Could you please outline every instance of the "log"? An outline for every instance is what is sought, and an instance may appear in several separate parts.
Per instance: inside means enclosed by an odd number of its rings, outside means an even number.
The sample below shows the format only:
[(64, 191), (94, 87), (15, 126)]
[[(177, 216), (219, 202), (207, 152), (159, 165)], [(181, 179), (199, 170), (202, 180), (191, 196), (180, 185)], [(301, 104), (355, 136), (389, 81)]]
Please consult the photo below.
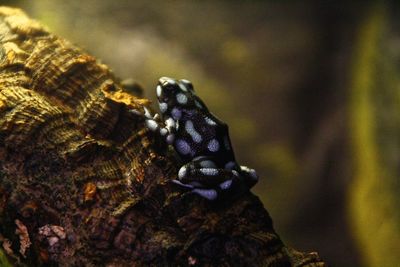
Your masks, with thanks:
[(19, 9), (0, 7), (0, 244), (9, 264), (15, 266), (326, 266), (316, 253), (301, 253), (285, 245), (274, 230), (271, 218), (258, 198), (249, 191), (221, 201), (208, 201), (194, 194), (188, 194), (180, 187), (170, 182), (176, 177), (179, 162), (174, 153), (160, 138), (146, 128), (143, 107), (150, 108), (150, 101), (134, 94), (107, 67), (67, 41), (52, 34), (36, 21), (30, 19)]

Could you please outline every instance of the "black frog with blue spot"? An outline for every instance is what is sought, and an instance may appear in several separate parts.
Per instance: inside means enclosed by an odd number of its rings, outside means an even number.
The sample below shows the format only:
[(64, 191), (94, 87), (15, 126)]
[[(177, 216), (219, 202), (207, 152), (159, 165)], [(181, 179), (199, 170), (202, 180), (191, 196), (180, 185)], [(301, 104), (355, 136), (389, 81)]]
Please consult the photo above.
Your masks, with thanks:
[(164, 122), (164, 127), (157, 122), (157, 115), (152, 117), (146, 108), (146, 124), (149, 129), (159, 132), (165, 139), (167, 143), (172, 145), (183, 162), (183, 166), (179, 170), (177, 178), (174, 182), (209, 200), (214, 200), (222, 193), (228, 193), (237, 187), (250, 189), (258, 181), (258, 177), (255, 171), (244, 166), (239, 166), (236, 162), (229, 136), (227, 124), (218, 119), (210, 112), (203, 102), (195, 93), (191, 82), (184, 80), (176, 80), (162, 76), (159, 80), (156, 90), (162, 118)]

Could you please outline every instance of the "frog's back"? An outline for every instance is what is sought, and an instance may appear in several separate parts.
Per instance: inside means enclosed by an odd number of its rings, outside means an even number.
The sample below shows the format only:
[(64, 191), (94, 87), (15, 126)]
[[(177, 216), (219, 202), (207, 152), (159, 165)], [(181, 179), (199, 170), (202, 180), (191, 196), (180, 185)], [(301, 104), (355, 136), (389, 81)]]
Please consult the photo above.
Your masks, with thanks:
[(212, 113), (191, 112), (182, 117), (178, 124), (177, 135), (180, 137), (176, 140), (174, 145), (177, 151), (185, 162), (187, 162), (194, 158), (202, 156), (212, 157), (218, 166), (223, 167), (228, 162), (235, 161), (234, 155), (229, 136), (228, 125), (217, 118)]

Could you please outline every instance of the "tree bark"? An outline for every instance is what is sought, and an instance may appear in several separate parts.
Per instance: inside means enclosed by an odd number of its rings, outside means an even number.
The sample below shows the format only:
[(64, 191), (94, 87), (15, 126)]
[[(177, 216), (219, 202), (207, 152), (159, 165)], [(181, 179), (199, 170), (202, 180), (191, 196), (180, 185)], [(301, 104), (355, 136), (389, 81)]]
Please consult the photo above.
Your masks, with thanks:
[(248, 192), (215, 202), (209, 202), (193, 194), (187, 194), (178, 186), (169, 182), (176, 177), (179, 161), (163, 142), (144, 126), (143, 106), (149, 106), (149, 101), (129, 92), (108, 68), (66, 41), (51, 34), (37, 22), (28, 18), (21, 10), (1, 6), (0, 13), (0, 243), (10, 265), (33, 266), (226, 266), (326, 266), (316, 253), (302, 253), (285, 246), (273, 228), (271, 218), (257, 197)]

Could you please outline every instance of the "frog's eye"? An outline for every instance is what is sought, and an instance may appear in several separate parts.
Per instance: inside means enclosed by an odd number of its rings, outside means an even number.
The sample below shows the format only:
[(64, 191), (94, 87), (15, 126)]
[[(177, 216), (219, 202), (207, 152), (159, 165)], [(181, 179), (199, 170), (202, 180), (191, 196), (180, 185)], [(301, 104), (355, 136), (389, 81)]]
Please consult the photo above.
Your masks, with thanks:
[(157, 97), (162, 100), (165, 101), (174, 96), (181, 91), (180, 87), (177, 81), (173, 79), (167, 77), (163, 77), (159, 79), (159, 82), (157, 86)]
[(161, 86), (163, 90), (168, 91), (174, 91), (178, 90), (179, 86), (177, 81), (171, 78), (165, 77), (161, 77), (159, 80), (159, 86)]
[(191, 82), (185, 79), (181, 79), (180, 81), (179, 79), (181, 89), (185, 91), (189, 91), (194, 92), (194, 90), (193, 86)]

